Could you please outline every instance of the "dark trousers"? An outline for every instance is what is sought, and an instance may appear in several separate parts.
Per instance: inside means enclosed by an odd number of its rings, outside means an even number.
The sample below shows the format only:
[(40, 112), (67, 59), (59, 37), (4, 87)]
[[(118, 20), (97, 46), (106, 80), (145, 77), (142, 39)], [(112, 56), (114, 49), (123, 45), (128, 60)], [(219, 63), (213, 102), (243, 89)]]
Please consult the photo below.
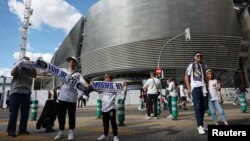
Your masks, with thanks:
[(109, 119), (111, 122), (113, 132), (113, 136), (117, 136), (118, 132), (116, 120), (116, 109), (112, 109), (108, 112), (102, 112), (102, 116), (103, 118), (102, 117), (104, 129), (104, 135), (107, 136), (108, 136), (109, 130)]
[(156, 94), (148, 94), (147, 101), (147, 106), (146, 104), (147, 108), (147, 116), (150, 116), (151, 111), (150, 108), (151, 110), (153, 105), (154, 111), (153, 109), (154, 113), (154, 116), (157, 117), (158, 116), (157, 111), (157, 103), (158, 95)]
[(59, 127), (60, 130), (64, 130), (65, 128), (66, 113), (68, 110), (69, 122), (69, 129), (75, 129), (76, 117), (76, 103), (68, 102), (64, 101), (60, 101), (59, 99), (58, 111), (59, 109), (58, 113), (58, 117)]
[(194, 88), (193, 88), (192, 92), (193, 100), (194, 104), (195, 114), (197, 125), (198, 126), (203, 126), (204, 117), (205, 109), (205, 99), (203, 95), (202, 88), (203, 87), (196, 87)]
[(7, 130), (8, 134), (14, 134), (16, 132), (16, 128), (17, 120), (19, 109), (20, 108), (21, 115), (20, 119), (19, 128), (19, 132), (26, 132), (27, 130), (27, 126), (29, 114), (30, 106), (30, 99), (31, 95), (29, 94), (16, 93), (12, 93), (10, 97), (9, 117), (9, 120)]
[(172, 113), (172, 107), (171, 96), (169, 96), (168, 99), (168, 106), (170, 113), (171, 115)]

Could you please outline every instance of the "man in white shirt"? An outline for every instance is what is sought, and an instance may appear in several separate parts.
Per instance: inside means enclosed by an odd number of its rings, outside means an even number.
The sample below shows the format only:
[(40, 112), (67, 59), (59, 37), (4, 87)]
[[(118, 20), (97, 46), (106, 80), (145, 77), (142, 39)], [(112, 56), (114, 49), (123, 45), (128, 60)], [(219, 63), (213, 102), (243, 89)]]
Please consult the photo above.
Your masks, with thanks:
[(185, 80), (189, 95), (191, 93), (193, 97), (194, 107), (195, 111), (195, 115), (197, 123), (197, 129), (200, 135), (201, 134), (205, 134), (205, 132), (203, 126), (204, 117), (205, 109), (205, 100), (204, 96), (206, 84), (205, 78), (206, 74), (206, 67), (202, 62), (202, 57), (203, 57), (201, 52), (196, 52), (194, 55), (194, 62), (190, 63), (187, 69), (186, 70), (185, 76)]
[[(151, 111), (149, 110), (153, 108), (150, 106), (154, 106), (154, 118), (157, 119), (158, 117), (157, 108), (157, 104), (158, 94), (160, 90), (161, 92), (162, 86), (160, 80), (161, 79), (156, 78), (155, 75), (156, 75), (155, 72), (150, 72), (150, 77), (146, 82), (143, 87), (144, 90), (147, 91), (147, 105), (146, 103), (147, 109), (147, 117), (146, 115), (145, 119), (150, 119), (150, 113)], [(153, 104), (155, 105), (152, 105)]]

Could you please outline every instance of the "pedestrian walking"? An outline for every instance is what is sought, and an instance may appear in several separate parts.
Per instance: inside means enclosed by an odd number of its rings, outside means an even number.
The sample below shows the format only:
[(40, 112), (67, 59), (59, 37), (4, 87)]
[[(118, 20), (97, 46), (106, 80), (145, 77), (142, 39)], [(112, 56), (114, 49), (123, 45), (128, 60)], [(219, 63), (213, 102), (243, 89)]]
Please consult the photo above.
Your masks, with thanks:
[(138, 110), (143, 111), (144, 111), (145, 107), (145, 106), (147, 95), (146, 93), (143, 89), (142, 87), (140, 90), (139, 100), (140, 98), (140, 104), (138, 108)]
[(187, 102), (187, 94), (185, 90), (185, 85), (184, 87), (183, 81), (180, 81), (180, 83), (178, 87), (179, 87), (180, 99), (179, 108), (185, 110), (187, 110), (186, 104)]
[(10, 90), (7, 91), (6, 106), (7, 104), (6, 109), (10, 108), (9, 107), (10, 99)]
[[(59, 130), (58, 134), (54, 137), (54, 140), (58, 140), (64, 137), (63, 132), (65, 128), (66, 117), (66, 113), (68, 113), (69, 126), (68, 139), (69, 140), (74, 140), (74, 131), (76, 123), (76, 106), (78, 94), (78, 90), (72, 87), (65, 83), (62, 83), (61, 87), (60, 94), (58, 97), (59, 106), (58, 113)], [(87, 84), (83, 78), (80, 72), (77, 71), (77, 59), (74, 57), (68, 57), (66, 60), (68, 64), (68, 69), (64, 69), (65, 72), (69, 74), (73, 77), (78, 79), (83, 84), (87, 87)]]
[(200, 135), (201, 134), (205, 134), (205, 132), (203, 127), (205, 108), (205, 97), (207, 92), (206, 91), (206, 66), (202, 63), (203, 56), (201, 52), (196, 52), (194, 55), (194, 61), (188, 65), (188, 66), (185, 73), (185, 80), (188, 91), (188, 93), (191, 93), (193, 97), (193, 99), (195, 114), (197, 125), (197, 129)]
[(28, 135), (29, 133), (27, 130), (27, 126), (29, 114), (30, 107), (31, 93), (32, 78), (35, 78), (37, 74), (35, 68), (33, 68), (27, 67), (23, 65), (19, 65), (22, 63), (26, 63), (30, 61), (30, 58), (25, 56), (22, 60), (15, 65), (11, 72), (11, 74), (13, 77), (11, 84), (11, 86), (10, 93), (11, 93), (10, 97), (9, 118), (7, 129), (8, 136), (12, 137), (16, 137), (16, 130), (17, 120), (19, 109), (21, 113), (18, 135)]
[(221, 117), (221, 120), (225, 123), (223, 124), (228, 125), (224, 111), (221, 105), (222, 102), (223, 104), (223, 99), (222, 99), (220, 83), (216, 78), (216, 77), (213, 70), (212, 69), (208, 69), (206, 72), (207, 79), (208, 85), (209, 94), (208, 99), (209, 99), (208, 104), (210, 113), (215, 125), (219, 125), (217, 118), (216, 111), (215, 111), (216, 109), (219, 113)]

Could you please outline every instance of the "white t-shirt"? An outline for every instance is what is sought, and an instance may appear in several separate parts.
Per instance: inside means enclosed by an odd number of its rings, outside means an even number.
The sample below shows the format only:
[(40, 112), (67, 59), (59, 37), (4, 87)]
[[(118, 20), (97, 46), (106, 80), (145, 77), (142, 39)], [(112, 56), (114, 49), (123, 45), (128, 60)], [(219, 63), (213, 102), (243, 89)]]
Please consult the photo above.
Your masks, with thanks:
[(184, 86), (182, 84), (177, 87), (179, 87), (180, 97), (186, 97), (186, 95), (184, 91)]
[(178, 87), (176, 86), (174, 81), (171, 81), (169, 84), (168, 88), (167, 88), (169, 91), (170, 96), (175, 97), (179, 96), (178, 95)]
[[(77, 102), (78, 94), (78, 90), (73, 88), (67, 84), (65, 83), (63, 83), (61, 87), (60, 94), (58, 98), (58, 100), (69, 102), (75, 103)], [(64, 68), (62, 68), (63, 71), (70, 75), (71, 75), (76, 78), (81, 82), (84, 84), (85, 83), (86, 83), (82, 76), (82, 74), (78, 72), (74, 72), (73, 74), (68, 70)], [(81, 92), (79, 91), (79, 93), (83, 93)]]
[(190, 76), (191, 86), (191, 91), (194, 87), (198, 87), (205, 86), (204, 75), (203, 73), (201, 64), (198, 65), (200, 65), (201, 73), (202, 77), (201, 75), (201, 81), (195, 81), (193, 75), (193, 63), (189, 64), (189, 65), (186, 70), (186, 75), (189, 75)]
[(216, 90), (217, 80), (215, 79), (213, 80), (209, 80), (208, 85), (209, 92), (210, 96), (210, 100), (218, 100), (218, 95)]
[(160, 91), (162, 88), (160, 80), (157, 78), (149, 78), (146, 82), (143, 87), (143, 89), (147, 89), (147, 94), (158, 94), (158, 89)]
[(112, 109), (116, 109), (116, 103), (115, 105), (116, 99), (116, 98), (118, 95), (120, 99), (124, 99), (125, 94), (126, 90), (120, 90), (114, 91), (104, 90), (104, 91), (100, 93), (102, 104), (102, 112), (108, 112)]

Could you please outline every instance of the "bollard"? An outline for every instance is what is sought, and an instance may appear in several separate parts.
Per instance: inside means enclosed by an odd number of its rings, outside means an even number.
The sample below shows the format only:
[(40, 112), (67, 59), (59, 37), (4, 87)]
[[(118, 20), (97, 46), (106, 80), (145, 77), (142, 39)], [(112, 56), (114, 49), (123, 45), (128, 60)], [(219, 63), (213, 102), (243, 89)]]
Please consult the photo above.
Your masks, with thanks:
[(211, 113), (209, 109), (208, 108), (206, 112), (208, 117), (212, 116), (211, 115)]
[(158, 115), (156, 116), (160, 116), (161, 114), (161, 103), (160, 99), (158, 99), (157, 106), (157, 113)]
[(96, 112), (96, 118), (99, 119), (101, 118), (102, 112), (101, 111), (102, 107), (102, 103), (101, 99), (97, 99), (97, 103)]
[(172, 116), (173, 118), (171, 119), (176, 120), (177, 120), (178, 113), (177, 108), (177, 97), (171, 97), (171, 101), (172, 111)]
[(247, 111), (247, 105), (245, 95), (246, 94), (242, 93), (239, 95), (240, 104), (240, 108), (243, 114), (244, 113)]
[(118, 126), (125, 126), (124, 122), (125, 120), (125, 114), (124, 110), (125, 112), (124, 104), (124, 100), (122, 99), (118, 99), (118, 110), (117, 115), (119, 124), (118, 122)]
[(38, 100), (32, 100), (31, 109), (31, 120), (33, 121), (37, 120), (36, 117), (37, 119), (37, 114), (38, 104)]

